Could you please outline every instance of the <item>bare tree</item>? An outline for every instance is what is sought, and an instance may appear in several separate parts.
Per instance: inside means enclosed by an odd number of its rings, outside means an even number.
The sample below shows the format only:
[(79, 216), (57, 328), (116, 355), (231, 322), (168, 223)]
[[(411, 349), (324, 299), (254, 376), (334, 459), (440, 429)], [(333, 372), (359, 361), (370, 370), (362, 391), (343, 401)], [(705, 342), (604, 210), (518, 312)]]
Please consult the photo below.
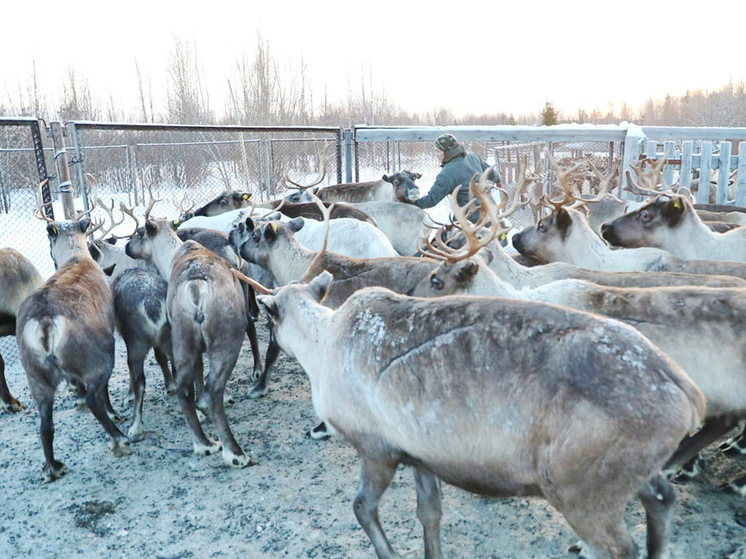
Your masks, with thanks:
[(197, 60), (196, 49), (175, 36), (174, 45), (169, 59), (168, 78), (167, 111), (169, 122), (180, 124), (204, 124), (213, 122), (213, 116), (209, 106), (209, 98), (202, 73)]
[(89, 83), (85, 77), (80, 77), (73, 66), (68, 66), (63, 82), (63, 94), (62, 103), (59, 112), (59, 117), (63, 120), (96, 120), (100, 119), (101, 112), (98, 105), (94, 102)]

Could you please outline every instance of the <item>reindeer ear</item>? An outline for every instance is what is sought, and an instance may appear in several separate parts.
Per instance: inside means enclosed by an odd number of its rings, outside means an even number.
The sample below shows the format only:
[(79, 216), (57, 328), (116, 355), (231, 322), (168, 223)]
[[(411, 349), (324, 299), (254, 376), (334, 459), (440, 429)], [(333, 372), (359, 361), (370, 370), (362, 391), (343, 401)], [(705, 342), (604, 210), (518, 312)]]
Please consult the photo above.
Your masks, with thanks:
[(470, 258), (463, 261), (459, 267), (456, 276), (457, 282), (461, 284), (469, 281), (475, 277), (479, 269), (479, 264)]
[(86, 216), (84, 217), (78, 221), (78, 226), (81, 232), (85, 233), (91, 224), (91, 221), (89, 217)]
[(264, 238), (270, 241), (274, 240), (277, 235), (277, 229), (276, 225), (272, 223), (268, 223), (263, 229), (263, 234)]
[(275, 297), (271, 295), (256, 295), (256, 299), (259, 304), (263, 307), (269, 318), (276, 319), (278, 315), (278, 309)]
[(389, 175), (384, 174), (381, 179), (387, 182), (392, 183), (393, 181), (391, 176)]
[(53, 238), (59, 235), (59, 229), (55, 223), (49, 223), (46, 228), (47, 230), (48, 235)]
[(107, 276), (111, 277), (113, 273), (116, 266), (116, 264), (114, 264), (104, 269), (103, 270), (104, 274)]
[(334, 276), (328, 271), (324, 270), (309, 282), (308, 286), (316, 301), (320, 301), (326, 294), (330, 286)]
[(555, 221), (559, 230), (565, 233), (569, 228), (572, 223), (572, 219), (569, 212), (567, 212), (564, 208), (560, 207), (557, 211), (555, 217)]
[(157, 232), (157, 227), (155, 222), (150, 219), (148, 219), (145, 223), (145, 229), (148, 236), (155, 236)]
[(300, 217), (290, 220), (287, 224), (293, 232), (298, 232), (304, 227), (305, 221)]

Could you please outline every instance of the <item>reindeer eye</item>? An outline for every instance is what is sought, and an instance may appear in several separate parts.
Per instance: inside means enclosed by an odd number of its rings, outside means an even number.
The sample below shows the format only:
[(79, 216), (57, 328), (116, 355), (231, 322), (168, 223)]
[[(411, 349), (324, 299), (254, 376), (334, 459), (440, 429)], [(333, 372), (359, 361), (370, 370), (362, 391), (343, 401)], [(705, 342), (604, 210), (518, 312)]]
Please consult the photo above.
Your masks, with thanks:
[(543, 220), (542, 220), (538, 222), (537, 228), (541, 233), (545, 233), (547, 229), (545, 224)]
[(224, 206), (228, 204), (228, 200), (224, 198), (220, 200), (220, 205), (223, 206)]
[(640, 213), (640, 220), (645, 223), (651, 221), (652, 217), (651, 213), (649, 211), (645, 210)]
[(440, 278), (436, 276), (432, 276), (430, 280), (430, 283), (433, 288), (439, 291), (443, 289), (444, 285), (444, 283)]

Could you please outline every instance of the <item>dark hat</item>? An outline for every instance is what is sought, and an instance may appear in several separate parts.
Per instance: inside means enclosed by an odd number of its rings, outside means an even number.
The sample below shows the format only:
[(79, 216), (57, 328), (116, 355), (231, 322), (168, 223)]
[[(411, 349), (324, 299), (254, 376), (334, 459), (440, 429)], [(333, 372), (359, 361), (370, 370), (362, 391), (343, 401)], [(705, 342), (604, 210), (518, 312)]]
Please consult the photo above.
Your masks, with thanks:
[(459, 145), (457, 140), (454, 135), (449, 133), (445, 133), (438, 137), (435, 141), (436, 148), (444, 152), (447, 152), (452, 149)]

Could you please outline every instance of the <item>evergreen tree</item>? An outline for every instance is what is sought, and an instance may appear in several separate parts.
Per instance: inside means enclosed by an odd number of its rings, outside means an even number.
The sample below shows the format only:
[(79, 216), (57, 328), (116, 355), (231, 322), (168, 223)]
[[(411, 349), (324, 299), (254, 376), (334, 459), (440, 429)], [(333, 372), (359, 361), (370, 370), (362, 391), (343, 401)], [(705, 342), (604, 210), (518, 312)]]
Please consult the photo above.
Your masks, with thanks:
[(547, 101), (544, 108), (540, 113), (542, 125), (554, 125), (558, 124), (559, 116), (558, 112), (556, 111), (551, 103)]

